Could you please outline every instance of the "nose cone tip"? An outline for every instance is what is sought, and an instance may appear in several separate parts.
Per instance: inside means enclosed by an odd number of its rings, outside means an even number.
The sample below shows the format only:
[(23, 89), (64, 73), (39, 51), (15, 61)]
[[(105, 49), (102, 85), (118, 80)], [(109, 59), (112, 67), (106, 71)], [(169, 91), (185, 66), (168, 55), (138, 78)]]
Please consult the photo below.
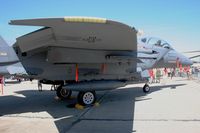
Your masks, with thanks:
[(193, 65), (193, 61), (188, 58), (184, 61), (183, 60), (184, 63), (182, 64), (189, 65)]
[(189, 58), (183, 55), (182, 54), (181, 60), (182, 60), (184, 65), (192, 65), (193, 63), (193, 61)]
[(189, 64), (188, 62), (189, 65), (193, 65), (193, 61), (189, 59)]

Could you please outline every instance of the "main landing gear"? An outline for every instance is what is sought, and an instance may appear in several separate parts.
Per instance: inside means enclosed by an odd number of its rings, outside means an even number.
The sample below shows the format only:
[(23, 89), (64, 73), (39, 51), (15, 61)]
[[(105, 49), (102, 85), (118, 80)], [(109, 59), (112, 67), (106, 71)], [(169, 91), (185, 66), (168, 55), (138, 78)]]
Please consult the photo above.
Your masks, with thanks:
[(91, 105), (95, 103), (96, 99), (96, 95), (95, 91), (86, 91), (84, 92), (79, 92), (78, 97), (78, 103), (82, 105), (87, 105), (85, 106), (90, 105)]
[[(96, 100), (96, 95), (95, 91), (80, 91), (78, 94), (78, 95), (77, 99), (79, 104), (86, 106), (88, 106), (94, 104)], [(66, 99), (70, 98), (70, 97), (72, 93), (72, 91), (70, 90), (64, 89), (61, 84), (57, 89), (56, 92), (57, 96), (61, 99), (63, 100)]]
[[(87, 106), (94, 104), (96, 101), (96, 95), (95, 91), (80, 91), (78, 94), (77, 99), (78, 103), (82, 105)], [(56, 92), (58, 97), (63, 100), (66, 99), (70, 98), (70, 97), (72, 93), (72, 91), (70, 90), (64, 89), (61, 84), (57, 89)], [(144, 93), (148, 93), (150, 90), (150, 86), (146, 83), (143, 87), (143, 91)]]

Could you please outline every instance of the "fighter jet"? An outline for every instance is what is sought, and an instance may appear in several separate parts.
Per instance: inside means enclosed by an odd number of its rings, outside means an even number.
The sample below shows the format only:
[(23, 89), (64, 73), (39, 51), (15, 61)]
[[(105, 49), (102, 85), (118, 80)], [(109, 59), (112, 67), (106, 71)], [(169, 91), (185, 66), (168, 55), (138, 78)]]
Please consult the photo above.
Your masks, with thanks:
[[(3, 66), (13, 64), (19, 62), (19, 60), (16, 55), (13, 49), (8, 46), (8, 45), (2, 37), (0, 35), (0, 66)], [(8, 54), (9, 52), (9, 56)]]
[(138, 74), (136, 73), (138, 59), (137, 58), (137, 43), (136, 30), (129, 26), (116, 21), (109, 20), (98, 18), (74, 17), (66, 17), (64, 18), (37, 19), (23, 20), (15, 20), (10, 22), (10, 24), (23, 25), (42, 26), (43, 28), (23, 36), (17, 38), (17, 42), (13, 46), (21, 62), (29, 76), (37, 79), (41, 79), (45, 83), (59, 84), (60, 85), (57, 89), (57, 95), (62, 98), (70, 96), (72, 91), (79, 91), (78, 98), (79, 103), (86, 105), (93, 104), (96, 98), (95, 91), (100, 90), (111, 89), (124, 86), (128, 83), (127, 82), (136, 79)]
[[(138, 75), (136, 79), (135, 77), (135, 82), (136, 80), (140, 81), (143, 80), (143, 77), (141, 77), (142, 75), (140, 74), (143, 70), (152, 68), (152, 67), (170, 50), (163, 47), (157, 47), (145, 44), (146, 43), (140, 44), (142, 43), (138, 44), (137, 58), (139, 63), (137, 63), (137, 68), (138, 70), (135, 76)], [(6, 66), (4, 66), (0, 68), (0, 74), (7, 73), (5, 74), (7, 75), (14, 75), (23, 77), (28, 78), (33, 78), (33, 77), (28, 75), (25, 70), (21, 64), (22, 63), (17, 63), (12, 65)], [(143, 88), (144, 93), (145, 92), (149, 92), (150, 90), (149, 85), (146, 83)], [(48, 80), (42, 79), (41, 82), (45, 84), (54, 84), (56, 83)], [(5, 43), (1, 43), (2, 47), (4, 45), (7, 49), (11, 48)], [(16, 54), (15, 53), (11, 54), (8, 51), (8, 56), (14, 55), (16, 56)], [(119, 57), (114, 57), (117, 58)], [(18, 57), (14, 57), (16, 58)], [(125, 58), (127, 58), (126, 56)], [(34, 78), (36, 78), (35, 76)], [(58, 84), (60, 84), (59, 82)], [(2, 70), (2, 73), (1, 72)]]
[(174, 49), (173, 48), (169, 43), (162, 39), (154, 37), (143, 37), (139, 39), (140, 41), (138, 42), (143, 43), (144, 43), (148, 45), (153, 46), (162, 47), (170, 49), (168, 53), (163, 56), (153, 67), (156, 68), (173, 68), (177, 67), (177, 62), (183, 66), (188, 66), (193, 64), (193, 61), (189, 58), (178, 52)]
[[(61, 98), (66, 98), (70, 96), (72, 91), (79, 91), (78, 98), (78, 103), (85, 105), (89, 105), (94, 103), (96, 99), (95, 91), (101, 90), (112, 89), (119, 87), (122, 87), (129, 83), (136, 80), (140, 74), (137, 70), (137, 68), (146, 69), (153, 66), (169, 50), (167, 46), (159, 47), (168, 50), (164, 52), (160, 52), (150, 49), (138, 52), (137, 47), (137, 38), (135, 29), (125, 24), (115, 21), (98, 18), (74, 17), (65, 17), (63, 18), (49, 18), (39, 19), (17, 20), (12, 20), (9, 24), (17, 25), (42, 26), (43, 28), (25, 35), (18, 38), (16, 42), (13, 46), (18, 57), (29, 77), (39, 79), (44, 83), (58, 84), (57, 95)], [(155, 62), (150, 64), (144, 65), (146, 60), (152, 60)], [(149, 92), (148, 87), (145, 92)], [(162, 53), (162, 56), (158, 56)], [(142, 63), (139, 66), (138, 63)]]
[(17, 73), (18, 75), (21, 74), (26, 74), (25, 70), (22, 65), (19, 61), (18, 57), (17, 57), (15, 52), (12, 47), (9, 46), (4, 39), (0, 36), (0, 76), (10, 76)]

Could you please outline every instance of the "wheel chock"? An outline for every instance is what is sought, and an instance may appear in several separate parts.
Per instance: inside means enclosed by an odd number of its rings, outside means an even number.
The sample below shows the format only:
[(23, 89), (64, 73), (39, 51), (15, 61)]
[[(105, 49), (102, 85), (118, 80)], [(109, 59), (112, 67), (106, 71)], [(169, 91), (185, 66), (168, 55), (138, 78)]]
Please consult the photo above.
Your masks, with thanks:
[(84, 109), (84, 106), (80, 105), (81, 104), (77, 104), (76, 103), (75, 108), (80, 110)]
[(101, 106), (100, 105), (99, 102), (95, 102), (94, 106), (97, 107)]
[(76, 99), (76, 97), (72, 96), (70, 96), (69, 99), (74, 100), (72, 99)]
[(54, 99), (58, 101), (61, 100), (59, 97), (55, 96)]

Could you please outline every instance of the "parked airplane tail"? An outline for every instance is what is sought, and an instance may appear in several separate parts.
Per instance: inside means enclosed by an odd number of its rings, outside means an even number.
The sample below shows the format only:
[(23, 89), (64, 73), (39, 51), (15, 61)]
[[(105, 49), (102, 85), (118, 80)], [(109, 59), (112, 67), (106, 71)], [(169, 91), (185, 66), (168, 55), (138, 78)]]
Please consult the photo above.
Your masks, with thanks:
[(1, 36), (0, 37), (0, 66), (3, 66), (13, 64), (19, 62), (19, 60), (13, 48), (9, 46)]

